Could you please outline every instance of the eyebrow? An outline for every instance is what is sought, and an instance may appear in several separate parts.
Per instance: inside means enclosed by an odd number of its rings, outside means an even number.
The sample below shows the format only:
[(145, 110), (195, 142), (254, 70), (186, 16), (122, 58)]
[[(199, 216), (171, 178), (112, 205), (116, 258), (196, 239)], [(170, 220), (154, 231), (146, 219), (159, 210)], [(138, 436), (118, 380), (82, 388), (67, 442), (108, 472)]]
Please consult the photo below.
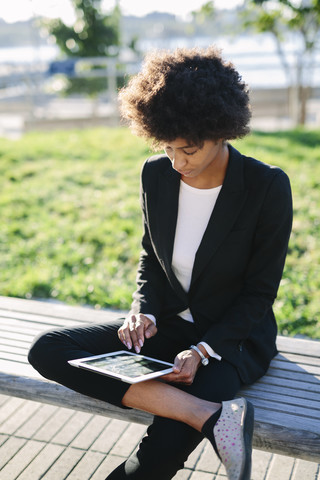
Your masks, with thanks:
[[(187, 146), (176, 147), (176, 149), (180, 149), (193, 148), (198, 147), (195, 145), (185, 145)], [(170, 145), (169, 145), (164, 148), (170, 147)]]

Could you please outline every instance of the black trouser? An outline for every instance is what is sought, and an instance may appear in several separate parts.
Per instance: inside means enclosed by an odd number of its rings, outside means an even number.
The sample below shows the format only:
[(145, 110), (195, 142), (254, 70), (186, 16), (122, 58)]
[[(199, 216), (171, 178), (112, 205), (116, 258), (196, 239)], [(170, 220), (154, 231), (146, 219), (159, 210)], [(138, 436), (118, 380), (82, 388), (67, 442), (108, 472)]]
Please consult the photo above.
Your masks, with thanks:
[[(125, 349), (117, 336), (117, 330), (123, 324), (123, 319), (110, 322), (55, 330), (44, 333), (35, 340), (29, 352), (29, 361), (43, 376), (89, 396), (120, 406), (123, 397), (130, 385), (114, 379), (70, 366), (68, 360)], [(153, 423), (148, 429), (148, 434), (142, 441), (137, 452), (108, 476), (108, 480), (122, 480), (126, 479), (145, 480), (169, 480), (182, 468), (189, 455), (203, 439), (203, 435), (184, 423), (161, 417), (155, 417)], [(232, 399), (241, 386), (241, 381), (235, 367), (223, 360), (219, 361), (212, 359), (208, 366), (199, 368), (192, 386), (177, 386), (185, 391), (198, 397), (215, 402)], [(177, 353), (188, 348), (191, 344), (199, 341), (194, 325), (177, 317), (165, 322), (159, 323), (157, 334), (146, 342), (140, 353), (171, 362), (173, 362)]]

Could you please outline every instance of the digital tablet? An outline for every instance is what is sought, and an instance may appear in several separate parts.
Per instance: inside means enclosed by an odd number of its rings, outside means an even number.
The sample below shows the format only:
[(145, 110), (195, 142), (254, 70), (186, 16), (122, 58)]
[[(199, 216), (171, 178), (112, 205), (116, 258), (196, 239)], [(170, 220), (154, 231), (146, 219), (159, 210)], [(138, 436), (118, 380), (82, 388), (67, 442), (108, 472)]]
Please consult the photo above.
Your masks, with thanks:
[(116, 378), (128, 383), (136, 383), (156, 378), (166, 374), (172, 372), (173, 364), (163, 361), (158, 360), (153, 358), (126, 351), (117, 351), (115, 352), (109, 353), (72, 360), (71, 359), (68, 363), (73, 366), (78, 367), (98, 373)]

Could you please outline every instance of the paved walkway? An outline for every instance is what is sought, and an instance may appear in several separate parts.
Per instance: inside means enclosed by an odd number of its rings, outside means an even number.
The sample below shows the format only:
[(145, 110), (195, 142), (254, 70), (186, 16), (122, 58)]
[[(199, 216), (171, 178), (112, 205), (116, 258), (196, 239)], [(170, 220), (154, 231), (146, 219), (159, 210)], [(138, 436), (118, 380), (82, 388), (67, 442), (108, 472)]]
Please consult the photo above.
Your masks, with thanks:
[[(137, 447), (146, 430), (145, 426), (74, 411), (67, 409), (0, 395), (0, 480), (102, 480)], [(320, 480), (320, 465), (313, 463), (254, 450), (252, 480)], [(175, 476), (175, 480), (226, 480), (225, 470), (214, 454), (207, 441), (203, 441), (189, 458), (184, 469)]]

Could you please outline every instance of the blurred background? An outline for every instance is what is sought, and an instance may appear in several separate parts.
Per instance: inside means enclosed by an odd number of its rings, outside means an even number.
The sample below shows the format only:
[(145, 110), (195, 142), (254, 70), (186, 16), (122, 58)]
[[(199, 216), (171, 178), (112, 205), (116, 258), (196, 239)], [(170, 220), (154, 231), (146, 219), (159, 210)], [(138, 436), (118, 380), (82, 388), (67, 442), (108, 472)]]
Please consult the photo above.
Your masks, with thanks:
[(117, 125), (119, 121), (117, 109), (117, 89), (126, 83), (131, 74), (138, 72), (144, 52), (154, 48), (172, 49), (178, 46), (205, 46), (216, 43), (221, 49), (225, 58), (232, 61), (250, 88), (253, 111), (252, 127), (267, 130), (288, 128), (302, 124), (318, 126), (320, 122), (320, 97), (319, 0), (266, 1), (258, 0), (186, 0), (179, 2), (164, 0), (133, 1), (128, 0), (11, 0), (0, 5), (0, 135), (16, 137), (29, 130), (94, 125)]

